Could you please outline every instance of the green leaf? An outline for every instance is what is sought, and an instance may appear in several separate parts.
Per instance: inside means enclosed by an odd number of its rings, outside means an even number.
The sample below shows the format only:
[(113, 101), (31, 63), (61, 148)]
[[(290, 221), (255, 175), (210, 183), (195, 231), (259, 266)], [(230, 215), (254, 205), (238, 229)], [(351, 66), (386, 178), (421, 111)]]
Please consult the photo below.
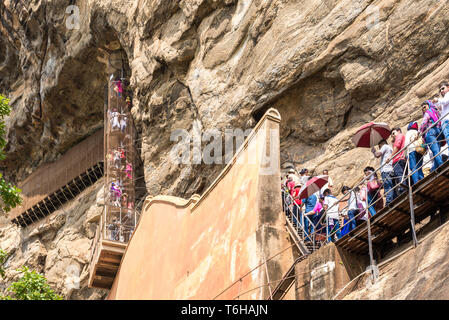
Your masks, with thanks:
[(9, 298), (7, 299), (22, 300), (62, 300), (63, 298), (54, 292), (48, 284), (46, 278), (42, 275), (38, 273), (34, 270), (30, 271), (28, 267), (24, 266), (18, 270), (23, 274), (21, 278), (17, 281), (11, 284), (7, 290)]
[[(13, 208), (21, 204), (22, 200), (18, 194), (22, 191), (4, 180), (0, 173), (0, 198), (1, 200), (0, 207), (3, 211), (7, 213)], [(3, 120), (4, 116), (9, 115), (11, 110), (9, 103), (10, 100), (0, 94), (0, 157), (0, 161), (5, 160), (5, 155), (3, 150), (6, 145), (5, 134), (6, 136), (6, 126)]]

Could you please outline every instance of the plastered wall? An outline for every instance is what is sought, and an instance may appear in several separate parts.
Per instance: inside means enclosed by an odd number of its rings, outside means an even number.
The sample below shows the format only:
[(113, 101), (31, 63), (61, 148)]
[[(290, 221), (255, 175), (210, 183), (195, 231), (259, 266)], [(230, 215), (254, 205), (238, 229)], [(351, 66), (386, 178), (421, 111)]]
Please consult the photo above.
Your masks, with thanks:
[[(167, 196), (147, 197), (141, 219), (123, 257), (121, 264), (108, 298), (113, 299), (231, 299), (238, 297), (242, 299), (263, 299), (268, 297), (276, 283), (269, 287), (263, 285), (279, 279), (292, 264), (293, 258), (281, 208), (279, 157), (279, 115), (276, 110), (271, 109), (263, 117), (237, 153), (232, 161), (202, 196), (194, 196), (189, 200)], [(272, 259), (268, 259), (282, 250), (284, 252)]]

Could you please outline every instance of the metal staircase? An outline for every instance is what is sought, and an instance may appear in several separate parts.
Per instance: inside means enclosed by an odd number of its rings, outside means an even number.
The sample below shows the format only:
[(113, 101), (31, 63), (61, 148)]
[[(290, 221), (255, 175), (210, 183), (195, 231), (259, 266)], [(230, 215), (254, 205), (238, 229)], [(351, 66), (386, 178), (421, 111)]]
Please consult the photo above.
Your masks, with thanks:
[[(283, 190), (282, 193), (284, 200), (284, 214), (286, 221), (286, 228), (289, 233), (292, 240), (296, 246), (299, 252), (299, 256), (292, 265), (272, 292), (269, 300), (281, 300), (285, 295), (293, 284), (295, 279), (295, 268), (296, 264), (304, 260), (309, 255), (320, 248), (325, 241), (325, 239), (317, 238), (317, 234), (313, 234), (310, 238), (305, 235), (305, 231), (300, 218), (293, 215), (293, 206), (296, 205), (293, 201), (292, 196)], [(309, 219), (309, 225), (313, 224)], [(305, 215), (303, 218), (308, 219)]]

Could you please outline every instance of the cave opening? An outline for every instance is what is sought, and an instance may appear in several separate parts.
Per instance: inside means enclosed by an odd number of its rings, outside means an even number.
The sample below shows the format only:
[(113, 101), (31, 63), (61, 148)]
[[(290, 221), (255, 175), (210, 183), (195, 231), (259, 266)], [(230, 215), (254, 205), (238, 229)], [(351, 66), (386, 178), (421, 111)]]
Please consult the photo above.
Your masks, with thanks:
[[(8, 214), (11, 221), (24, 227), (44, 218), (59, 209), (67, 202), (74, 199), (82, 192), (104, 176), (106, 165), (106, 145), (104, 128), (107, 121), (108, 91), (112, 81), (120, 81), (126, 85), (130, 100), (127, 116), (132, 124), (131, 108), (132, 88), (128, 85), (131, 74), (127, 55), (113, 30), (105, 30), (98, 39), (74, 56), (70, 57), (61, 67), (53, 85), (47, 84), (50, 89), (42, 91), (40, 117), (37, 130), (41, 129), (41, 136), (35, 158), (31, 164), (24, 161), (15, 180), (22, 190), (23, 203)], [(134, 125), (129, 125), (133, 128), (130, 142), (134, 151), (132, 155), (137, 161), (125, 163), (125, 169), (134, 178), (144, 175), (139, 155), (139, 144), (138, 131), (134, 129)], [(127, 196), (136, 202), (135, 210), (142, 205), (146, 190), (141, 187), (145, 180), (140, 178), (132, 190), (127, 190)], [(27, 155), (19, 153), (19, 157)]]

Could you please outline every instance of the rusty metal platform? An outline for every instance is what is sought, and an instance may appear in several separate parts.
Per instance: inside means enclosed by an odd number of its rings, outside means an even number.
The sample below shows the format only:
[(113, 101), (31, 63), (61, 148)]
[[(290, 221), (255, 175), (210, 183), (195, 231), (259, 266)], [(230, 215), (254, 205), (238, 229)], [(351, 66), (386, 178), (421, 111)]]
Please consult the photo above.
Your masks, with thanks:
[(20, 225), (25, 226), (42, 218), (52, 212), (58, 207), (69, 200), (75, 198), (72, 196), (78, 194), (84, 189), (103, 176), (104, 148), (104, 133), (102, 129), (97, 131), (65, 152), (58, 160), (50, 163), (46, 163), (40, 166), (23, 181), (17, 185), (21, 190), (22, 204), (11, 210), (8, 215), (11, 221)]
[[(419, 222), (436, 212), (438, 208), (443, 206), (449, 202), (449, 160), (412, 187), (413, 198), (415, 221)], [(411, 227), (411, 220), (409, 200), (409, 194), (406, 190), (405, 192), (381, 210), (370, 219), (373, 249), (381, 248), (383, 244), (401, 234)], [(367, 222), (365, 221), (335, 243), (336, 245), (350, 252), (358, 254), (365, 254), (369, 251)]]
[(103, 162), (100, 162), (73, 179), (56, 191), (46, 196), (23, 212), (18, 212), (10, 221), (22, 227), (25, 227), (44, 218), (62, 207), (63, 205), (77, 196), (85, 189), (92, 185), (104, 175), (104, 166)]
[(100, 228), (98, 228), (94, 243), (96, 245), (91, 259), (89, 277), (88, 286), (90, 287), (106, 289), (110, 289), (112, 285), (119, 267), (121, 260), (126, 248), (127, 244), (118, 242), (101, 239), (100, 234)]

